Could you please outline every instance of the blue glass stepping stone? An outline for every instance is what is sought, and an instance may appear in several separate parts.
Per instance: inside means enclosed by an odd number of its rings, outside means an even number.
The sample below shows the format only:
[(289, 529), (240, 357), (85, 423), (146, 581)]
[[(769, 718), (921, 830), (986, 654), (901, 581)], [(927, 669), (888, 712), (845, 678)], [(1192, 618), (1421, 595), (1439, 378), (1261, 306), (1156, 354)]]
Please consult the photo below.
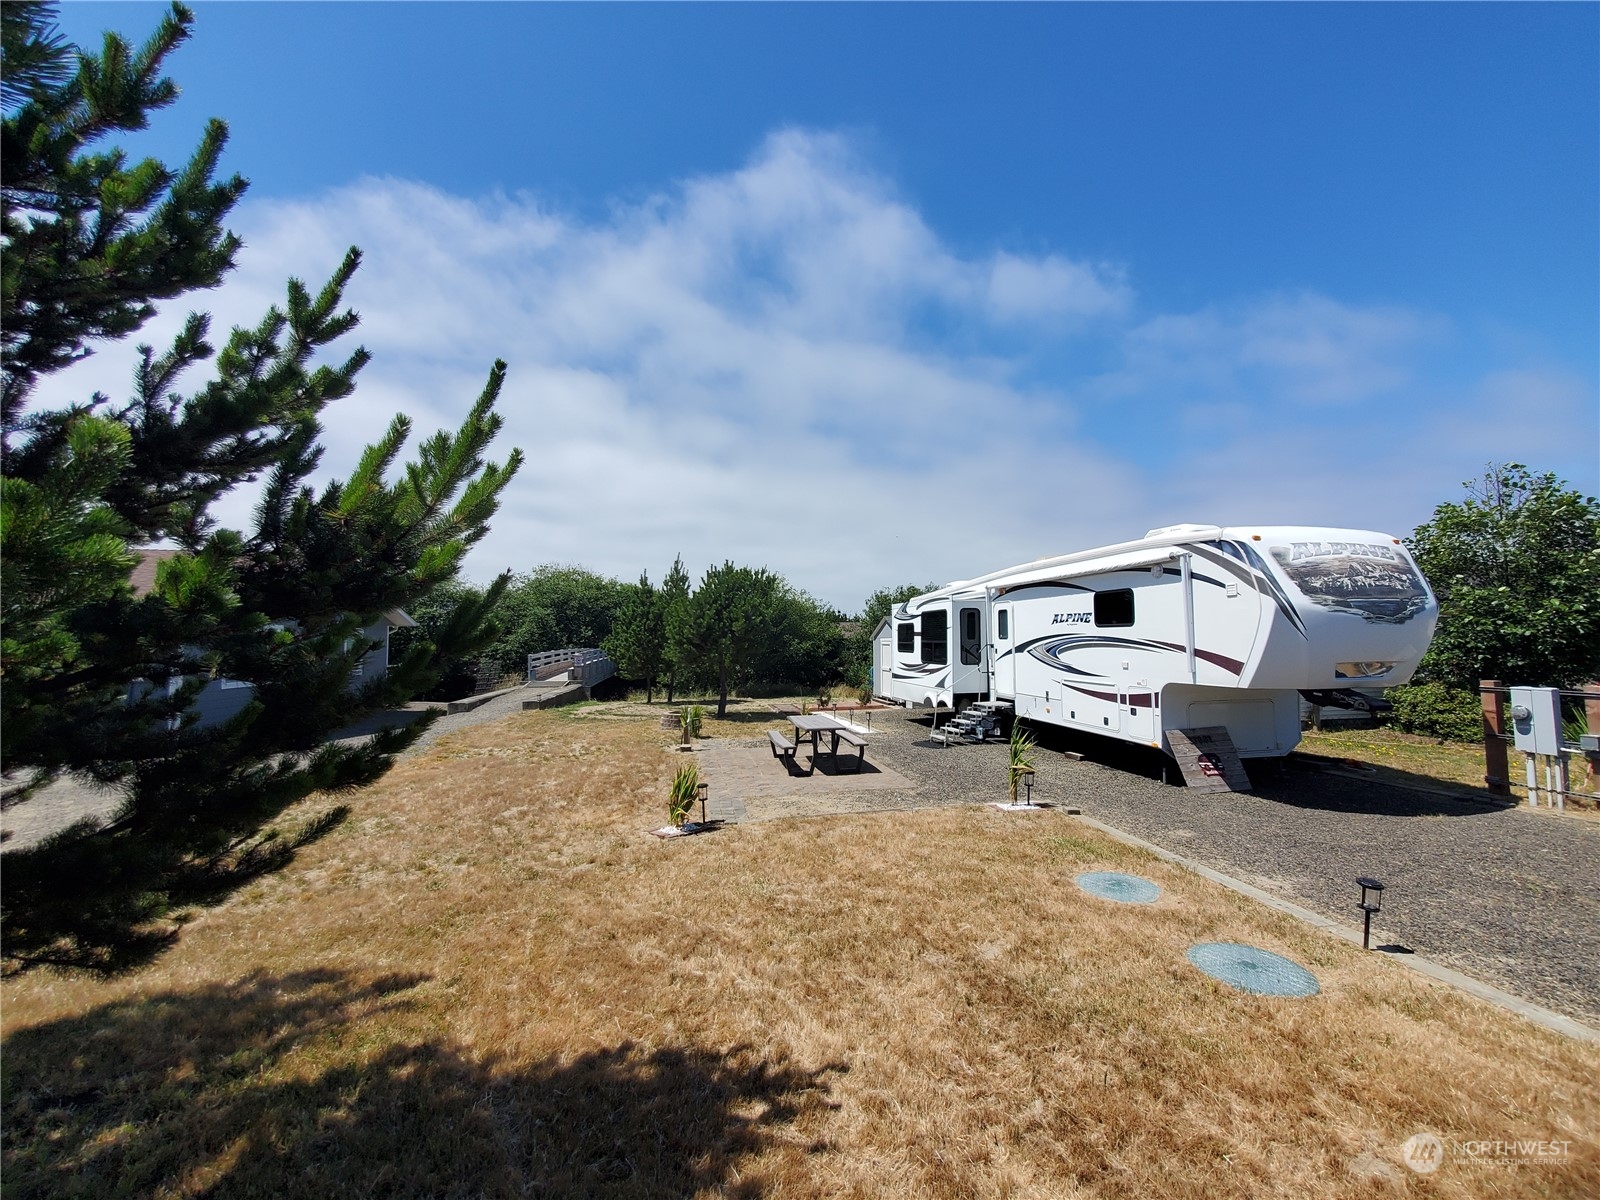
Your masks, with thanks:
[(1078, 875), (1075, 881), (1082, 890), (1098, 897), (1125, 903), (1147, 904), (1155, 901), (1160, 895), (1160, 888), (1152, 882), (1141, 877), (1117, 872), (1089, 872)]
[(1250, 994), (1304, 997), (1319, 994), (1320, 988), (1315, 977), (1298, 964), (1282, 956), (1252, 946), (1230, 943), (1209, 943), (1193, 946), (1185, 955), (1193, 965), (1209, 976)]

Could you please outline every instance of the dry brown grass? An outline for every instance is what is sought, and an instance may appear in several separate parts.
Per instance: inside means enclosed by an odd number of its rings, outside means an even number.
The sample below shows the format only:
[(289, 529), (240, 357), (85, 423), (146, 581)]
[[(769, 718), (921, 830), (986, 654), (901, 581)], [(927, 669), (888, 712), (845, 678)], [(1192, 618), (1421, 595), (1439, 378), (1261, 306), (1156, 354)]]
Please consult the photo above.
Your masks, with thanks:
[[(761, 823), (668, 843), (641, 836), (663, 821), (671, 736), (651, 723), (532, 712), (448, 737), (356, 800), (356, 817), (284, 871), (196, 920), (158, 963), (112, 982), (38, 972), (5, 982), (5, 1190), (16, 1195), (372, 1195), (1283, 1196), (1571, 1196), (1600, 1194), (1600, 1053), (1417, 977), (1052, 813), (1017, 819), (982, 808)], [(1207, 940), (1243, 940), (1290, 955), (1319, 974), (1324, 993), (1307, 1001), (1247, 997), (1212, 983), (1185, 964), (1186, 947)], [(1558, 1164), (1494, 1167), (1453, 1158), (1429, 1178), (1400, 1167), (1397, 1146), (1419, 1130), (1454, 1139), (1569, 1139), (1572, 1153)], [(1134, 869), (1166, 889), (1155, 906), (1112, 906), (1080, 893), (1072, 875), (1103, 865)]]

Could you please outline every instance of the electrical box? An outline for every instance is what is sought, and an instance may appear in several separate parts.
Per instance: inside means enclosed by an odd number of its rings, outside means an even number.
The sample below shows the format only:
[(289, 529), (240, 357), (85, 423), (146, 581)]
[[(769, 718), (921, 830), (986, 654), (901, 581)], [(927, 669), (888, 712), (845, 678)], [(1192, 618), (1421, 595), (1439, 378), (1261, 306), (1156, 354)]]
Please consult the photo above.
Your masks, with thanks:
[(1511, 691), (1511, 713), (1515, 746), (1519, 751), (1542, 755), (1559, 755), (1561, 751), (1561, 706), (1559, 688), (1513, 687)]

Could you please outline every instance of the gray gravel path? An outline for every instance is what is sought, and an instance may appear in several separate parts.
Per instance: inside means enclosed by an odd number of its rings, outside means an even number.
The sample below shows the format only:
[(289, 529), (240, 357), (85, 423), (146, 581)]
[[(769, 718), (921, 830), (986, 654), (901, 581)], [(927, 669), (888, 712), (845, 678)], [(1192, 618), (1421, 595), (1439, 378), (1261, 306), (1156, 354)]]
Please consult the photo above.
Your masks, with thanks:
[(456, 731), (473, 726), (490, 722), (521, 711), (522, 702), (528, 698), (528, 694), (519, 689), (496, 698), (466, 713), (448, 714), (439, 718), (405, 751), (402, 757), (414, 755), (425, 751), (440, 738)]
[[(1066, 759), (1059, 749), (1090, 746), (1046, 734), (1040, 753), (1035, 798), (1080, 807), (1088, 815), (1350, 925), (1359, 924), (1357, 875), (1373, 875), (1387, 885), (1374, 933), (1532, 1001), (1591, 1022), (1600, 1018), (1600, 822), (1514, 808), (1498, 809), (1289, 765), (1254, 764), (1255, 793), (1198, 795), (1139, 773), (1158, 764), (1112, 746), (1102, 755), (1117, 765)], [(927, 737), (927, 719), (892, 710), (874, 714), (873, 756), (920, 782), (923, 804), (1004, 800), (1006, 751), (1000, 744), (925, 749), (914, 742)]]

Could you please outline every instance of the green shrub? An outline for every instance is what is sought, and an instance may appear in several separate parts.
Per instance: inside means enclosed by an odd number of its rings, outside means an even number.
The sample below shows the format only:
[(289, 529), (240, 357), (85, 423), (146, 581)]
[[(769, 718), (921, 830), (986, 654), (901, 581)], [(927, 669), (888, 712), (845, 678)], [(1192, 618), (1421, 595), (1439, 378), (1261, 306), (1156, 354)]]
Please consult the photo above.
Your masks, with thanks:
[(1037, 747), (1035, 739), (1019, 724), (1014, 724), (1009, 739), (1008, 771), (1010, 804), (1016, 805), (1022, 775), (1034, 773), (1036, 766), (1035, 751)]
[(673, 780), (669, 795), (669, 817), (673, 826), (682, 827), (696, 799), (699, 781), (699, 774), (697, 765), (690, 763), (679, 768)]
[(1483, 730), (1481, 701), (1477, 693), (1438, 682), (1392, 688), (1384, 694), (1394, 707), (1388, 722), (1406, 732), (1458, 742), (1474, 742), (1482, 740)]
[(684, 728), (689, 739), (696, 739), (702, 737), (701, 730), (705, 709), (699, 705), (692, 705), (687, 710), (683, 719)]

